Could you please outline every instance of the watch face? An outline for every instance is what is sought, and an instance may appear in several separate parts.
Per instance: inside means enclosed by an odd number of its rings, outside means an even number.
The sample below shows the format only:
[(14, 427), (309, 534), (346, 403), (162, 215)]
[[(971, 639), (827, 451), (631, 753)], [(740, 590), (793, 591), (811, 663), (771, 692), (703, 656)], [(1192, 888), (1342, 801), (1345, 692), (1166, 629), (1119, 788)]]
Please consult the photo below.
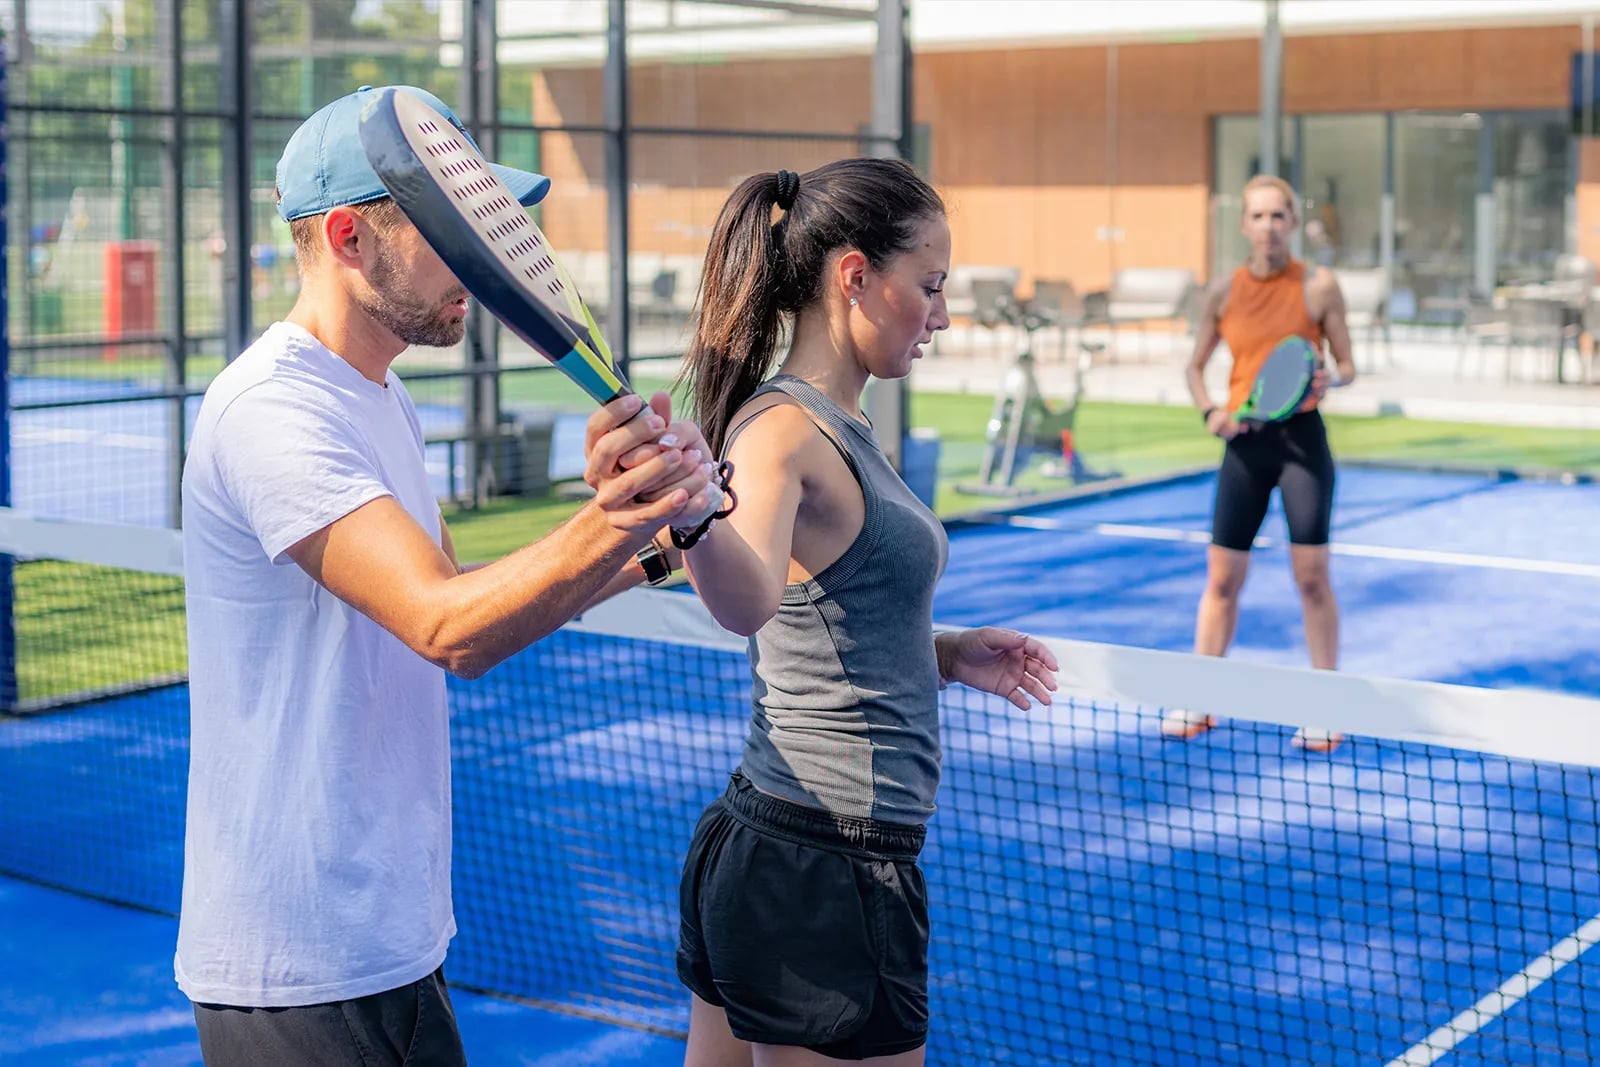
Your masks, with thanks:
[(671, 577), (672, 571), (668, 557), (653, 543), (638, 553), (636, 557), (644, 571), (647, 582), (652, 585), (660, 585)]

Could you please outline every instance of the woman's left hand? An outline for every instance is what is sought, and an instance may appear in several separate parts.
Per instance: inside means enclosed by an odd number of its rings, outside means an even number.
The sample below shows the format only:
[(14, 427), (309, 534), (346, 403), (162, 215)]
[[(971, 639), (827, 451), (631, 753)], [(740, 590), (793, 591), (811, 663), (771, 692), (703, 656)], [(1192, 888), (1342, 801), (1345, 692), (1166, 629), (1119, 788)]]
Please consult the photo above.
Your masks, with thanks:
[(944, 679), (1005, 697), (1016, 707), (1025, 710), (1032, 706), (1030, 696), (1045, 706), (1053, 703), (1050, 693), (1057, 688), (1055, 672), (1059, 664), (1050, 649), (1037, 639), (1013, 630), (994, 627), (981, 627), (941, 636), (943, 647), (939, 649), (940, 672)]

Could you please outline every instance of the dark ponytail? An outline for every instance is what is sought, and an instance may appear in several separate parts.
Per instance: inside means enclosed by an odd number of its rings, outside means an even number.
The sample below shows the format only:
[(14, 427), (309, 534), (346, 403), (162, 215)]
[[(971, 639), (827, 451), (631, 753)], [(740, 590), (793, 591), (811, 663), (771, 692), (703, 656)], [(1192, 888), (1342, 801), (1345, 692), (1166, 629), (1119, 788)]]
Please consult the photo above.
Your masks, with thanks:
[(691, 380), (695, 414), (713, 454), (721, 456), (732, 415), (769, 375), (780, 332), (780, 272), (772, 216), (778, 192), (775, 173), (745, 178), (724, 203), (708, 245), (695, 328), (685, 358), (683, 375)]
[[(723, 205), (708, 246), (694, 332), (685, 357), (682, 377), (691, 381), (695, 416), (713, 452), (722, 455), (733, 415), (770, 375), (785, 320), (819, 297), (829, 255), (840, 248), (859, 249), (875, 270), (885, 270), (896, 256), (912, 248), (922, 223), (945, 214), (939, 195), (903, 160), (876, 158), (838, 160), (801, 175), (783, 171), (752, 176), (741, 183)], [(774, 223), (774, 208), (783, 212)]]

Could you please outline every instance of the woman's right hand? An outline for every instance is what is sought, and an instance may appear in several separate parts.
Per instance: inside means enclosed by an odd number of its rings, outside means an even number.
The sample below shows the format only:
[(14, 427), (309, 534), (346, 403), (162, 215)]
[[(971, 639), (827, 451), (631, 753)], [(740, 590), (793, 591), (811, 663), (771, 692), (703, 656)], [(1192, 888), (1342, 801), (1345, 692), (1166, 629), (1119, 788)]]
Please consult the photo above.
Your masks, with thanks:
[(1222, 407), (1216, 407), (1206, 419), (1206, 429), (1212, 434), (1224, 440), (1229, 440), (1241, 433), (1248, 431), (1248, 425), (1237, 422), (1229, 411)]

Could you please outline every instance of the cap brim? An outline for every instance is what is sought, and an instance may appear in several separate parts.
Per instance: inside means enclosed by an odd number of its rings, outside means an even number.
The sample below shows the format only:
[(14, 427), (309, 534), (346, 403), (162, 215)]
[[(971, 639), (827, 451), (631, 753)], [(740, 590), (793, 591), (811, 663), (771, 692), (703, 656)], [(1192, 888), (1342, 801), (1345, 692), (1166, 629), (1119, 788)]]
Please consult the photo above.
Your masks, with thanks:
[(551, 182), (548, 177), (498, 164), (491, 164), (491, 167), (523, 206), (533, 206), (543, 200), (549, 191)]

